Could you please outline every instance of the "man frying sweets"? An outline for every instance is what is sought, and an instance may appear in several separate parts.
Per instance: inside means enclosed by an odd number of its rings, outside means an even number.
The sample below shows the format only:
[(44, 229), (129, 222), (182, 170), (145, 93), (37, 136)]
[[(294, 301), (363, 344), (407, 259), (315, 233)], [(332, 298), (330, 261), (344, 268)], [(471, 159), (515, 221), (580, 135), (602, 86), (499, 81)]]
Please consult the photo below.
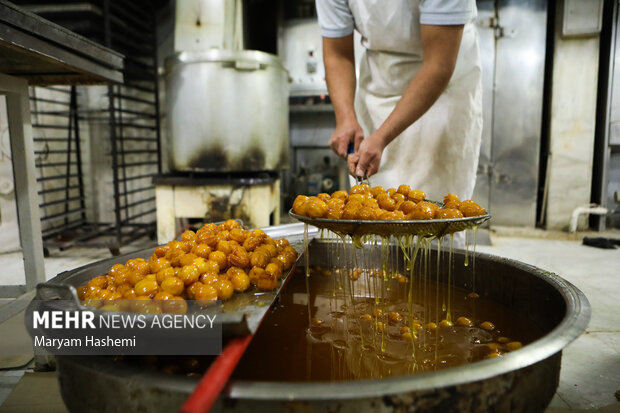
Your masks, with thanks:
[[(481, 74), (477, 31), (472, 23), (477, 14), (475, 0), (316, 0), (318, 18), (323, 37), (323, 54), (328, 90), (334, 106), (337, 125), (328, 143), (336, 154), (347, 159), (350, 174), (359, 177), (372, 177), (373, 186), (393, 187), (403, 184), (425, 190), (429, 199), (441, 199), (448, 192), (456, 193), (463, 199), (471, 198), (475, 183), (482, 127), (482, 103)], [(353, 40), (354, 28), (361, 34), (364, 52), (359, 69), (359, 83), (356, 79)], [(353, 144), (354, 153), (347, 155), (348, 144)]]

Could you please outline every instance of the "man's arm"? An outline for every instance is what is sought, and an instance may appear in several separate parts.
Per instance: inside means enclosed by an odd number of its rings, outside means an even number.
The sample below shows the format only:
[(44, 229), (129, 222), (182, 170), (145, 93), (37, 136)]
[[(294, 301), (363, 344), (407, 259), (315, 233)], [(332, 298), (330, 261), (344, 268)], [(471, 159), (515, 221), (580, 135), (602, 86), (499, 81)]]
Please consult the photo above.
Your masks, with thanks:
[(360, 144), (359, 149), (354, 156), (349, 157), (348, 164), (351, 174), (359, 177), (370, 176), (377, 172), (384, 148), (409, 126), (421, 117), (435, 102), (447, 86), (455, 68), (463, 30), (463, 25), (451, 26), (421, 25), (421, 37), (424, 54), (422, 64), (418, 72), (411, 81), (400, 100), (392, 112), (380, 127)]
[(353, 34), (338, 38), (323, 38), (323, 54), (327, 85), (331, 100), (334, 107), (337, 125), (329, 141), (329, 145), (337, 155), (346, 158), (348, 145), (353, 141), (356, 151), (363, 138), (363, 132), (357, 120), (354, 110), (354, 100), (356, 85), (355, 66), (353, 42)]

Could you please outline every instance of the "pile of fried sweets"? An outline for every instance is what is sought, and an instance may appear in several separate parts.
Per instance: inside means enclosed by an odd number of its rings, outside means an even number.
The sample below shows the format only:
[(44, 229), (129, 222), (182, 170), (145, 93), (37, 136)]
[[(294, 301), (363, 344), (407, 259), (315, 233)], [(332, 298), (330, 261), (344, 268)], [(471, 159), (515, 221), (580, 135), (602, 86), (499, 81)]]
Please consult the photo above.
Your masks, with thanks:
[(486, 215), (486, 210), (478, 204), (471, 200), (461, 201), (457, 195), (449, 194), (444, 197), (443, 207), (431, 202), (427, 201), (425, 192), (416, 189), (412, 189), (407, 185), (400, 185), (397, 189), (391, 188), (386, 190), (380, 186), (371, 187), (366, 184), (354, 185), (349, 192), (342, 190), (337, 191), (331, 194), (323, 193), (310, 197), (301, 195), (296, 198), (293, 205), (293, 212), (298, 215), (316, 218), (360, 220), (415, 220), (450, 219)]
[(197, 231), (184, 231), (180, 241), (170, 241), (165, 245), (156, 247), (149, 260), (138, 258), (128, 260), (125, 264), (115, 264), (107, 274), (93, 278), (85, 285), (78, 288), (78, 297), (87, 304), (110, 310), (125, 310), (117, 306), (127, 305), (131, 301), (156, 301), (157, 305), (149, 305), (150, 312), (166, 312), (185, 312), (187, 308), (186, 300), (197, 300), (202, 306), (220, 300), (227, 300), (236, 292), (245, 292), (252, 284), (261, 290), (274, 290), (282, 276), (295, 263), (298, 253), (284, 238), (276, 240), (269, 237), (261, 229), (245, 230), (236, 220), (229, 220), (219, 225), (208, 223)]

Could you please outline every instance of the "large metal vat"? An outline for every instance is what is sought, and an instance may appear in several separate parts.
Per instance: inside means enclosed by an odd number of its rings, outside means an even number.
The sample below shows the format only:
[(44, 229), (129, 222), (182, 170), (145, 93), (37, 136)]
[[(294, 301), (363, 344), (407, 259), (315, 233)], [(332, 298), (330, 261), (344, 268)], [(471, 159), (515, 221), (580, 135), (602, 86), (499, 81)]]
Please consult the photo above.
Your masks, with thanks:
[(244, 50), (238, 51), (214, 49), (202, 52), (181, 52), (166, 59), (166, 103), (169, 135), (168, 144), (168, 162), (170, 171), (212, 171), (223, 172), (280, 170), (288, 167), (288, 77), (280, 59), (276, 56), (257, 51)]
[[(553, 396), (558, 384), (562, 349), (584, 331), (590, 316), (590, 306), (584, 295), (575, 287), (556, 275), (517, 261), (476, 253), (476, 290), (480, 295), (503, 303), (521, 315), (545, 335), (520, 350), (501, 357), (434, 372), (376, 380), (301, 383), (233, 381), (213, 411), (270, 412), (288, 412), (293, 411), (316, 412), (332, 411), (358, 413), (363, 412), (421, 411), (444, 412), (543, 412)], [(176, 411), (197, 383), (197, 379), (152, 372), (99, 357), (57, 357), (58, 370), (63, 398), (71, 411), (80, 412), (111, 411)], [(455, 252), (453, 280), (455, 286), (470, 287), (472, 280), (471, 266), (464, 267), (465, 251)], [(311, 264), (324, 264), (327, 241), (316, 239), (310, 246)], [(311, 277), (313, 283), (327, 283), (330, 277)]]

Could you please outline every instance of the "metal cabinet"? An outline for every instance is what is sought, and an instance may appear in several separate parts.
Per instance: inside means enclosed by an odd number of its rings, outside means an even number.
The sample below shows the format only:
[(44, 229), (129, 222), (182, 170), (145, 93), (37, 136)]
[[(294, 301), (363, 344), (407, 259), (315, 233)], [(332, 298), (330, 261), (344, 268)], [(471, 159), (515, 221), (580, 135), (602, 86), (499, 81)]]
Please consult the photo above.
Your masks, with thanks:
[(535, 226), (536, 214), (543, 100), (544, 68), (546, 51), (547, 9), (547, 0), (478, 0), (478, 25), (479, 30), (483, 77), (483, 133), (477, 182), (474, 194), (475, 199), (488, 206), (493, 215), (493, 223), (497, 225)]

